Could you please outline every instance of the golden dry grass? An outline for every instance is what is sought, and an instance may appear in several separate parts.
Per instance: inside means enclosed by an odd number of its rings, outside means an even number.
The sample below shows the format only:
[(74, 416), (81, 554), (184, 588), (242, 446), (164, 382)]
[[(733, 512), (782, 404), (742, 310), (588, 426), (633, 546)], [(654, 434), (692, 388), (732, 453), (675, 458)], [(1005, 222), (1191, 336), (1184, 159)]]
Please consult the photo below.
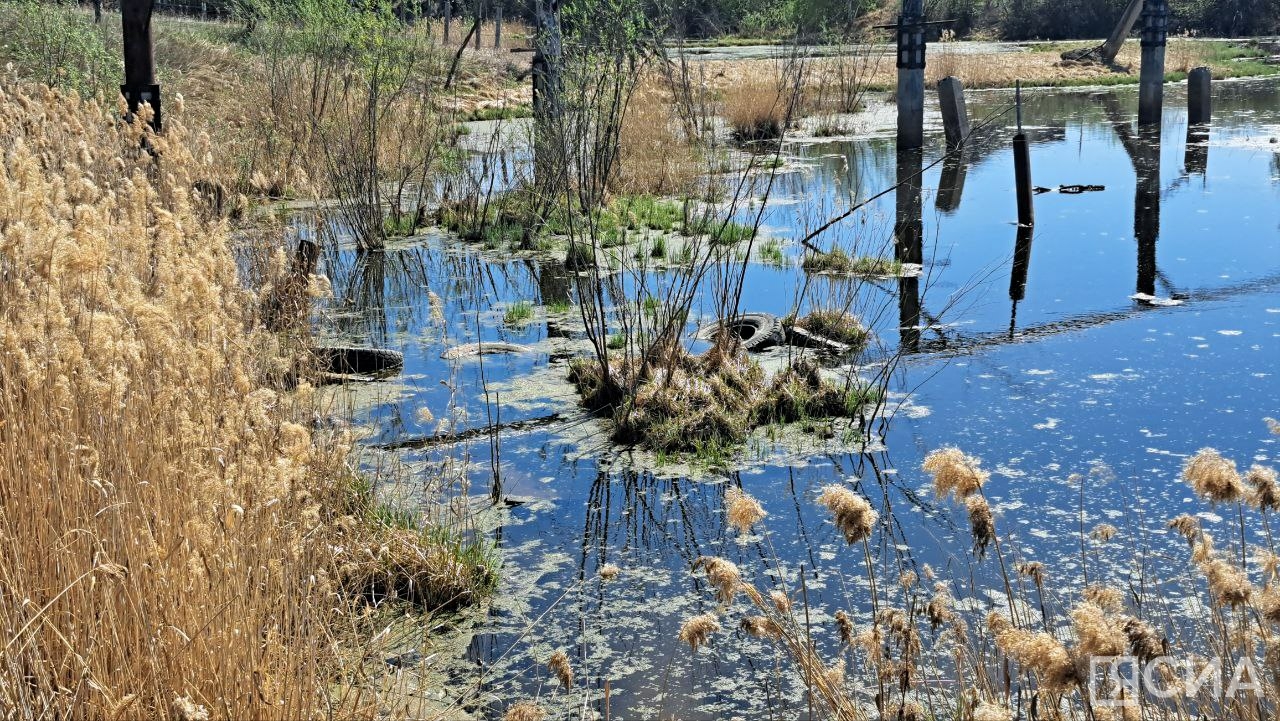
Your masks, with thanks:
[(735, 139), (742, 141), (773, 140), (782, 136), (789, 115), (787, 94), (781, 89), (782, 84), (771, 76), (765, 76), (730, 85), (724, 89), (724, 116)]
[(707, 169), (698, 156), (675, 114), (670, 94), (651, 76), (637, 86), (624, 115), (619, 136), (619, 150), (614, 176), (611, 180), (611, 191), (621, 194), (667, 196), (691, 194), (695, 191), (699, 178)]
[[(1018, 52), (978, 53), (962, 52), (952, 43), (936, 43), (929, 46), (926, 70), (926, 87), (933, 87), (942, 77), (953, 76), (959, 78), (966, 88), (993, 88), (1012, 87), (1019, 79), (1025, 86), (1052, 85), (1110, 84), (1117, 81), (1117, 70), (1091, 63), (1064, 63), (1060, 57), (1060, 47)], [(716, 88), (729, 93), (733, 87), (756, 84), (778, 76), (777, 62), (772, 59), (710, 60), (700, 62)], [(1185, 38), (1171, 38), (1166, 50), (1166, 73), (1184, 72), (1198, 66), (1208, 66), (1218, 75), (1237, 74), (1228, 61), (1215, 54), (1208, 43)], [(859, 81), (875, 88), (890, 89), (896, 86), (896, 69), (891, 57), (879, 62), (865, 62)], [(1136, 83), (1141, 49), (1136, 41), (1129, 41), (1122, 47), (1115, 64)], [(810, 60), (809, 84), (826, 82), (837, 73), (836, 65), (844, 61), (838, 58), (817, 58)], [(806, 95), (822, 96), (821, 88), (806, 88)]]
[[(254, 330), (253, 297), (241, 289), (223, 225), (205, 220), (193, 207), (190, 189), (211, 149), (188, 139), (176, 120), (162, 139), (116, 122), (110, 109), (43, 89), (0, 86), (0, 137), (8, 150), (0, 177), (0, 347), (0, 618), (3, 676), (24, 682), (0, 684), (0, 706), (27, 717), (156, 718), (302, 718), (323, 705), (329, 648), (323, 634), (336, 590), (325, 571), (322, 497), (341, 448), (319, 445), (294, 417), (300, 403), (263, 385), (287, 365), (274, 339)], [(158, 161), (141, 149), (144, 137)]]

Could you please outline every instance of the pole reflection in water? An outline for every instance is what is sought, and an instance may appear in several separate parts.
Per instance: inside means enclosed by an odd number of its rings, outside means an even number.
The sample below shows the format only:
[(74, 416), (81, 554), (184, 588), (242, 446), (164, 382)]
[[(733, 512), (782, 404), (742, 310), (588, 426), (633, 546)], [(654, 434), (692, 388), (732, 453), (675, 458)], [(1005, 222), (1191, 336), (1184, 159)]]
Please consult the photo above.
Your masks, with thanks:
[[(923, 159), (921, 149), (901, 150), (897, 153), (895, 245), (895, 259), (902, 263), (923, 264), (922, 240), (923, 230), (922, 220), (921, 181)], [(920, 318), (919, 277), (904, 278), (899, 278), (900, 344), (905, 353), (919, 351), (920, 335)]]
[(1027, 279), (1031, 257), (1033, 234), (1033, 227), (1029, 226), (1018, 225), (1010, 279), (1009, 295), (1012, 305), (1009, 334), (1012, 339), (1015, 330), (1017, 307), (1018, 302), (1025, 298)]
[(1142, 126), (1138, 140), (1135, 144), (1133, 160), (1137, 176), (1134, 210), (1134, 231), (1137, 242), (1137, 279), (1136, 290), (1138, 294), (1154, 297), (1157, 271), (1156, 246), (1160, 229), (1160, 139), (1158, 126)]
[(1188, 125), (1186, 141), (1185, 157), (1184, 161), (1185, 171), (1188, 175), (1193, 174), (1205, 175), (1207, 168), (1209, 132), (1209, 126), (1206, 124)]
[(944, 159), (935, 203), (938, 210), (949, 214), (959, 210), (968, 166), (968, 153), (965, 148), (948, 154)]

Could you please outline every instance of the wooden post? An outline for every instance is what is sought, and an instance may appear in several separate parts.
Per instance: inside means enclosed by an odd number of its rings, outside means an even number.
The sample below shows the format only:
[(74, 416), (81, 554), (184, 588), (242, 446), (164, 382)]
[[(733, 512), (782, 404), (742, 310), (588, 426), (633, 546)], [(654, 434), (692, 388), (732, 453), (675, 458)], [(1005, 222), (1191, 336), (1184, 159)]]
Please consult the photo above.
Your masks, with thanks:
[(494, 49), (501, 49), (502, 45), (502, 32), (503, 10), (501, 3), (495, 7), (494, 12), (495, 29), (494, 36)]
[(1212, 103), (1211, 98), (1211, 70), (1207, 67), (1198, 67), (1191, 70), (1188, 77), (1188, 125), (1200, 125), (1210, 123)]
[(452, 18), (452, 0), (442, 0), (443, 28), (443, 39), (446, 44), (450, 41)]
[(149, 103), (153, 112), (151, 125), (158, 132), (162, 126), (159, 87), (156, 83), (152, 41), (151, 20), (153, 5), (152, 0), (121, 0), (120, 5), (122, 24), (122, 41), (124, 65), (124, 82), (121, 86), (121, 92), (125, 99), (130, 113), (136, 113), (143, 102)]
[(1031, 227), (1034, 223), (1033, 188), (1032, 184), (1028, 142), (1022, 130), (1022, 115), (1020, 85), (1019, 80), (1016, 85), (1017, 125), (1017, 132), (1013, 139), (1014, 164), (1018, 219), (1018, 225)]
[(94, 20), (95, 24), (101, 23), (102, 17), (102, 0), (93, 0)]
[(939, 81), (938, 86), (939, 101), (943, 118), (946, 143), (948, 150), (959, 148), (964, 142), (970, 130), (962, 83), (957, 78), (949, 76)]
[(924, 13), (923, 0), (903, 0), (902, 13), (898, 18), (897, 37), (897, 61), (898, 75), (896, 101), (898, 113), (897, 124), (897, 147), (899, 151), (919, 148), (923, 146), (925, 44), (923, 25)]
[(1139, 99), (1139, 125), (1157, 125), (1161, 122), (1164, 76), (1164, 60), (1167, 31), (1167, 17), (1168, 11), (1167, 0), (1144, 0), (1142, 19), (1141, 61)]
[(481, 50), (481, 32), (478, 30), (482, 27), (483, 17), (483, 9), (482, 0), (477, 0), (475, 5), (476, 19), (476, 25), (477, 31), (474, 38), (474, 46), (475, 50)]

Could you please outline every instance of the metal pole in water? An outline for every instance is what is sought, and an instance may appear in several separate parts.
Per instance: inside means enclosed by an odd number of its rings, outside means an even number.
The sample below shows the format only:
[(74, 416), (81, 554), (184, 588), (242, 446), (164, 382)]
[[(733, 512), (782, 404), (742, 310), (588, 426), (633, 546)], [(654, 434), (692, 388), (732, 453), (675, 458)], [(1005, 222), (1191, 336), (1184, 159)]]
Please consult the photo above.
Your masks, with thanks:
[(1016, 84), (1016, 111), (1018, 131), (1013, 140), (1014, 162), (1016, 192), (1018, 216), (1018, 224), (1022, 226), (1034, 226), (1033, 193), (1029, 155), (1029, 145), (1022, 129), (1022, 115), (1020, 81)]

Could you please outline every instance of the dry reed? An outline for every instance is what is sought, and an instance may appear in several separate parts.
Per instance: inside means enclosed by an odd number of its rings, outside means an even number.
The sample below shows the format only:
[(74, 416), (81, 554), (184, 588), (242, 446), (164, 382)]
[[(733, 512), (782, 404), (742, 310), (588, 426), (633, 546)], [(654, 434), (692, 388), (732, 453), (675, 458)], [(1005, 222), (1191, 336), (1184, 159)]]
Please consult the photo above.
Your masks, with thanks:
[(24, 682), (0, 684), (0, 707), (27, 717), (302, 718), (322, 706), (336, 703), (324, 672), (332, 651), (324, 632), (332, 609), (343, 606), (327, 565), (324, 501), (343, 449), (319, 443), (294, 417), (305, 414), (306, 386), (291, 398), (262, 385), (289, 365), (275, 339), (253, 329), (254, 299), (241, 289), (223, 225), (204, 219), (192, 205), (192, 188), (212, 150), (170, 117), (166, 137), (154, 137), (140, 122), (122, 126), (109, 108), (42, 88), (0, 84), (0, 144), (7, 148), (0, 180), (0, 389), (0, 628), (4, 628), (3, 676)]

